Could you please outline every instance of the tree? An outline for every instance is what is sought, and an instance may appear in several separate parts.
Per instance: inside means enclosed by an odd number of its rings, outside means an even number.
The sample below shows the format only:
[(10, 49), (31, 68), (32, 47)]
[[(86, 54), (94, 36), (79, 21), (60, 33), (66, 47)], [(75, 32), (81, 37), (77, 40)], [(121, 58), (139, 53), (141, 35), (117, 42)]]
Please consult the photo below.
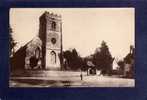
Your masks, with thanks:
[(63, 57), (65, 60), (64, 64), (64, 68), (65, 70), (69, 69), (69, 66), (71, 66), (72, 55), (70, 50), (67, 50), (63, 52)]
[(131, 44), (130, 49), (130, 51), (126, 56), (125, 58), (124, 56), (124, 60), (125, 64), (129, 64), (130, 66), (129, 65), (129, 70), (127, 72), (127, 77), (133, 78), (134, 74), (134, 59), (135, 53), (135, 49)]
[(125, 64), (126, 63), (122, 60), (120, 60), (116, 63), (119, 65), (119, 69), (120, 73), (123, 73)]
[(92, 62), (96, 65), (96, 67), (98, 70), (103, 68), (101, 68), (102, 63), (101, 58), (101, 53), (99, 48), (98, 47), (95, 51), (95, 52), (93, 56)]
[(72, 52), (72, 69), (76, 70), (77, 69), (78, 69), (79, 64), (78, 60), (79, 61), (78, 53), (77, 53), (76, 49), (73, 49)]
[(63, 52), (63, 56), (65, 60), (66, 58), (66, 62), (64, 62), (64, 69), (76, 70), (81, 69), (82, 63), (83, 65), (83, 60), (82, 59), (78, 54), (77, 50), (75, 49), (71, 49), (73, 50), (67, 50)]
[(105, 41), (102, 41), (101, 46), (98, 50), (97, 49), (93, 56), (93, 62), (96, 66), (96, 68), (102, 70), (102, 73), (105, 74), (110, 74), (112, 69), (112, 65), (114, 58), (112, 57), (108, 47)]
[(9, 28), (9, 32), (10, 36), (9, 34), (10, 38), (9, 36), (10, 41), (9, 39), (10, 43), (10, 56), (13, 56), (15, 52), (15, 47), (17, 44), (17, 43), (14, 39), (12, 35), (13, 31), (11, 27)]
[(84, 57), (82, 60), (81, 67), (83, 68), (80, 68), (84, 71), (86, 71), (88, 68), (87, 61), (88, 61), (87, 57)]
[(134, 63), (132, 62), (134, 59), (135, 53), (135, 49), (132, 44), (131, 46), (130, 44), (130, 51), (126, 56), (124, 59), (125, 63), (130, 64)]
[(105, 73), (110, 74), (110, 73), (112, 69), (112, 63), (114, 59), (115, 58), (112, 58), (111, 54), (107, 45), (105, 41), (102, 41), (100, 49), (102, 51), (100, 53), (101, 57), (101, 61), (104, 62), (100, 64), (102, 64), (102, 68), (104, 72)]

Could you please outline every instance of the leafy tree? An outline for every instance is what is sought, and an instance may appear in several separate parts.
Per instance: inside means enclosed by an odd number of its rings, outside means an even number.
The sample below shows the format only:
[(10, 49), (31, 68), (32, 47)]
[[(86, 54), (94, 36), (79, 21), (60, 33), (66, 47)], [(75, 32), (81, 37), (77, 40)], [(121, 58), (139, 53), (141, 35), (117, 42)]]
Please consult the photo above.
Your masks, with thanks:
[(83, 68), (80, 68), (84, 71), (86, 71), (88, 68), (87, 61), (88, 61), (87, 57), (83, 58), (84, 59), (80, 58), (82, 59), (81, 63), (82, 61), (81, 66)]
[(119, 71), (122, 73), (124, 70), (125, 62), (123, 60), (119, 60), (117, 63), (119, 66)]
[(15, 52), (15, 47), (17, 44), (17, 43), (14, 39), (12, 35), (13, 31), (11, 27), (9, 28), (9, 32), (10, 36), (9, 34), (10, 38), (9, 36), (10, 46), (10, 57), (12, 55), (13, 56)]
[(70, 50), (67, 50), (63, 52), (63, 56), (66, 61), (65, 63), (64, 61), (64, 69), (67, 70), (70, 65), (71, 67), (71, 63), (72, 55)]
[(93, 56), (92, 62), (96, 65), (96, 67), (98, 70), (101, 69), (102, 62), (101, 59), (101, 53), (99, 48), (98, 47), (99, 50), (96, 50)]
[(134, 59), (135, 53), (135, 49), (131, 44), (130, 49), (130, 53), (128, 53), (124, 59), (124, 61), (126, 64), (130, 64), (129, 72), (127, 73), (127, 77), (133, 78), (134, 74)]
[(75, 50), (77, 49), (73, 49), (71, 50), (67, 50), (63, 52), (63, 56), (65, 60), (66, 58), (66, 62), (65, 63), (67, 64), (64, 64), (64, 68), (67, 69), (76, 70), (80, 69), (83, 63), (83, 61), (81, 57), (79, 56), (77, 51)]
[(100, 49), (101, 51), (100, 56), (101, 54), (101, 58), (102, 64), (101, 62), (102, 66), (102, 70), (104, 71), (104, 73), (110, 74), (110, 73), (112, 69), (112, 63), (114, 59), (115, 58), (112, 58), (111, 54), (107, 45), (105, 41), (102, 41)]
[(125, 63), (129, 64), (133, 63), (132, 62), (133, 59), (134, 61), (135, 49), (131, 44), (130, 49), (130, 51), (126, 56), (124, 59)]
[(77, 52), (76, 49), (73, 49), (72, 52), (72, 69), (75, 69), (73, 70), (78, 69), (79, 63), (79, 57)]
[(102, 41), (101, 46), (98, 51), (97, 49), (93, 56), (93, 62), (96, 66), (96, 68), (102, 70), (103, 73), (106, 74), (110, 74), (112, 69), (112, 65), (114, 58), (112, 57), (108, 47), (105, 41)]

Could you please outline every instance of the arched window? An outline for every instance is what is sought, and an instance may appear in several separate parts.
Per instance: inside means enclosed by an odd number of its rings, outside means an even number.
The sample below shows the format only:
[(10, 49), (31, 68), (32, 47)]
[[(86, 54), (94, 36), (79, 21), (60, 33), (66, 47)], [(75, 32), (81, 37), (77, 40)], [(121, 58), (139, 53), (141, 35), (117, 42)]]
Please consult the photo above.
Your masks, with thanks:
[(50, 52), (51, 58), (51, 64), (56, 64), (56, 53), (53, 51)]
[(38, 47), (35, 51), (35, 55), (36, 59), (39, 59), (40, 57), (40, 49)]
[(51, 29), (54, 30), (56, 30), (56, 22), (54, 21), (52, 21), (51, 25)]

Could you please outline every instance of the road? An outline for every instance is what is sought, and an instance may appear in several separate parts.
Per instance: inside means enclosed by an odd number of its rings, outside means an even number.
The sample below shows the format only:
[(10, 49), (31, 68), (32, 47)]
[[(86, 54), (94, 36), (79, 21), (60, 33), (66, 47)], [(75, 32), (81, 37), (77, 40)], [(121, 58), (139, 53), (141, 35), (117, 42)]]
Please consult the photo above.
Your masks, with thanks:
[(19, 77), (14, 77), (14, 76), (10, 78), (10, 87), (134, 87), (135, 85), (135, 80), (133, 79), (119, 78), (111, 76), (100, 76), (96, 75), (92, 76), (93, 75), (87, 76), (86, 73), (82, 73), (83, 78), (82, 81), (80, 75), (81, 73), (79, 72), (63, 72), (49, 71), (42, 77), (43, 76), (31, 77), (25, 77), (27, 76)]

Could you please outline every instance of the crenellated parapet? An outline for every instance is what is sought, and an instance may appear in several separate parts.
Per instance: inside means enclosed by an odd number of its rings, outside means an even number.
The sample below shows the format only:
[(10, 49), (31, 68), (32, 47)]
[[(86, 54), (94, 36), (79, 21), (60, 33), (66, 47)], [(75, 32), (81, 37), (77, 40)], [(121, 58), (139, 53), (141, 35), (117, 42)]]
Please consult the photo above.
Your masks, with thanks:
[(48, 17), (54, 19), (55, 18), (57, 20), (61, 20), (61, 15), (60, 15), (50, 12), (45, 11), (44, 13), (46, 17)]

